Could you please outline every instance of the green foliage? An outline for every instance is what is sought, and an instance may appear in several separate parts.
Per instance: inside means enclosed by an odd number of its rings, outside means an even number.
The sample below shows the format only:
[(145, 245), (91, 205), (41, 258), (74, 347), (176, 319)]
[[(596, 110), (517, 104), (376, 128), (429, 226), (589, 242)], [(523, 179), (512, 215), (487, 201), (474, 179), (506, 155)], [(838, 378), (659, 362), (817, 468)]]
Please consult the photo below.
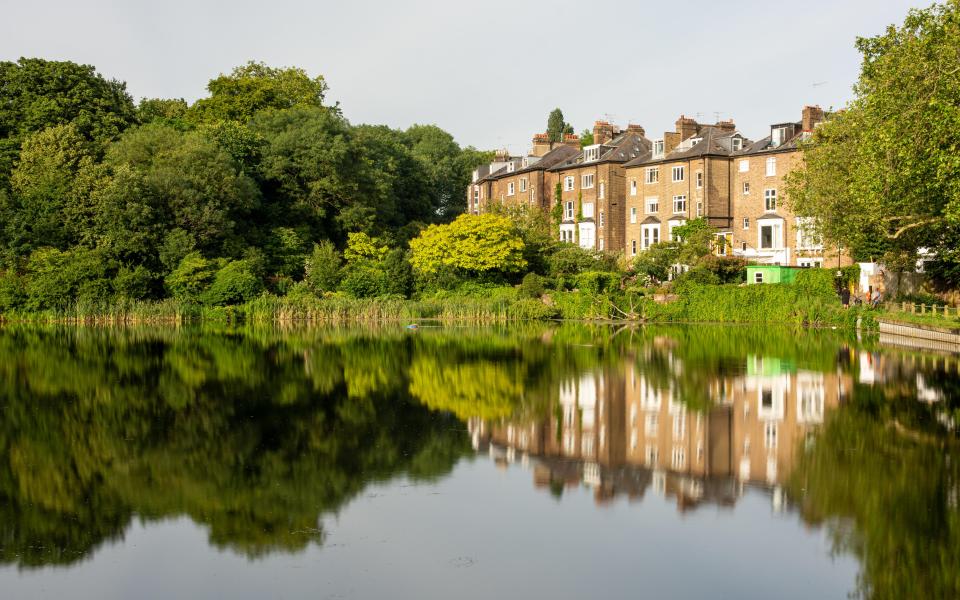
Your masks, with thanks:
[(656, 285), (667, 281), (672, 268), (679, 261), (679, 252), (676, 244), (672, 242), (659, 242), (650, 246), (642, 251), (633, 259), (632, 268), (640, 277), (643, 283), (650, 285)]
[(544, 287), (542, 277), (541, 277), (535, 273), (528, 273), (523, 279), (519, 291), (519, 298), (538, 299), (544, 294)]
[(580, 147), (582, 148), (595, 144), (594, 137), (592, 130), (588, 129), (584, 129), (580, 135)]
[(603, 253), (585, 249), (569, 244), (558, 244), (547, 259), (549, 276), (556, 278), (572, 276), (587, 271), (617, 271), (616, 262), (614, 258)]
[(250, 262), (246, 260), (235, 260), (227, 263), (217, 271), (209, 287), (203, 291), (200, 297), (204, 304), (219, 306), (238, 304), (251, 300), (263, 291), (262, 279), (255, 273)]
[(198, 252), (191, 252), (183, 258), (176, 268), (165, 279), (165, 286), (172, 297), (182, 301), (194, 302), (199, 300), (202, 295), (213, 281), (218, 269), (216, 261), (206, 259)]
[(616, 273), (593, 271), (588, 271), (580, 274), (576, 277), (576, 286), (583, 292), (590, 294), (600, 294), (618, 290), (620, 286), (620, 276)]
[(0, 272), (0, 314), (17, 309), (23, 306), (27, 298), (23, 280), (13, 271)]
[(146, 298), (151, 295), (156, 279), (155, 275), (148, 270), (142, 265), (138, 265), (132, 268), (125, 266), (120, 267), (113, 279), (112, 285), (115, 293), (118, 299), (127, 300), (141, 300)]
[(142, 124), (152, 123), (156, 121), (165, 124), (175, 126), (180, 125), (183, 121), (188, 111), (189, 106), (185, 100), (181, 98), (176, 99), (142, 98), (137, 107), (137, 119)]
[(516, 273), (527, 265), (523, 257), (524, 243), (510, 219), (501, 215), (485, 214), (481, 215), (462, 215), (449, 225), (433, 225), (424, 230), (419, 237), (411, 241), (411, 263), (415, 270), (428, 275), (436, 273), (445, 267), (468, 273), (480, 274), (493, 272)]
[(553, 142), (561, 142), (564, 134), (570, 126), (565, 122), (562, 110), (560, 108), (556, 108), (548, 115), (547, 128), (546, 132), (550, 141)]
[(209, 82), (207, 87), (211, 97), (198, 100), (191, 108), (190, 117), (199, 121), (230, 121), (247, 122), (258, 112), (267, 109), (286, 109), (298, 106), (321, 106), (328, 87), (322, 75), (312, 78), (301, 68), (274, 68), (251, 60), (245, 65), (237, 67), (228, 75), (223, 74)]
[(854, 100), (815, 131), (812, 142), (804, 150), (805, 167), (790, 175), (788, 200), (797, 215), (814, 217), (828, 246), (843, 245), (858, 257), (894, 252), (916, 256), (917, 248), (955, 248), (957, 239), (949, 231), (960, 223), (960, 180), (955, 176), (960, 168), (960, 113), (956, 109), (960, 96), (960, 73), (955, 69), (957, 48), (960, 44), (960, 3), (950, 1), (921, 10), (911, 10), (900, 27), (890, 27), (883, 33), (871, 38), (858, 38), (857, 46), (864, 58)]
[(352, 265), (346, 270), (346, 274), (340, 284), (339, 289), (355, 298), (365, 298), (378, 296), (386, 292), (385, 272), (373, 264), (363, 263), (358, 265)]
[(4, 186), (16, 158), (20, 154), (21, 144), (30, 134), (51, 127), (70, 124), (87, 140), (103, 143), (113, 138), (136, 120), (134, 104), (125, 88), (125, 84), (115, 80), (105, 80), (92, 66), (33, 58), (22, 58), (16, 62), (0, 61), (0, 162), (0, 189)]
[(336, 290), (339, 286), (341, 279), (341, 271), (342, 259), (340, 254), (331, 242), (324, 241), (315, 245), (312, 253), (305, 263), (305, 282), (314, 293), (319, 294)]
[(392, 295), (396, 295), (404, 297), (409, 297), (413, 291), (415, 283), (415, 279), (413, 270), (406, 253), (400, 249), (393, 249), (386, 257), (383, 262), (383, 269), (385, 278), (384, 287), (384, 293)]
[(27, 262), (25, 272), (27, 299), (25, 306), (30, 310), (65, 309), (75, 302), (96, 303), (108, 301), (112, 295), (108, 265), (101, 252), (78, 249), (67, 251), (61, 251), (51, 248), (43, 248), (32, 253)]

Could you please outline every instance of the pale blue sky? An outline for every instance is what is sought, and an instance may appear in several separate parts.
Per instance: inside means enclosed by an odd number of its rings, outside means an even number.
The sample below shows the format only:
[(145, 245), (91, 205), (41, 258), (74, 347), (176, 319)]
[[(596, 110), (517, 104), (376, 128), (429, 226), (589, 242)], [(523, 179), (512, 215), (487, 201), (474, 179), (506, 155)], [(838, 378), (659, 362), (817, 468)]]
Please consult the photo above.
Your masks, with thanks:
[(514, 153), (527, 150), (532, 133), (544, 129), (548, 111), (559, 105), (578, 131), (607, 115), (617, 123), (639, 122), (653, 138), (670, 128), (681, 113), (712, 121), (715, 114), (734, 119), (747, 137), (762, 138), (769, 123), (799, 118), (803, 104), (840, 107), (850, 99), (859, 68), (855, 37), (880, 33), (888, 24), (900, 23), (910, 7), (925, 7), (931, 3), (906, 0), (807, 0), (803, 2), (706, 0), (647, 3), (634, 1), (475, 2), (354, 0), (333, 2), (169, 0), (165, 2), (130, 0), (51, 0), (5, 5), (0, 26), (0, 60), (34, 56), (95, 64), (104, 75), (127, 81), (132, 96), (200, 98), (209, 79), (253, 58), (277, 66), (297, 65), (329, 79), (331, 100), (339, 100), (351, 122), (382, 123), (401, 128), (414, 123), (435, 123), (453, 133), (459, 142), (485, 148), (508, 146)]

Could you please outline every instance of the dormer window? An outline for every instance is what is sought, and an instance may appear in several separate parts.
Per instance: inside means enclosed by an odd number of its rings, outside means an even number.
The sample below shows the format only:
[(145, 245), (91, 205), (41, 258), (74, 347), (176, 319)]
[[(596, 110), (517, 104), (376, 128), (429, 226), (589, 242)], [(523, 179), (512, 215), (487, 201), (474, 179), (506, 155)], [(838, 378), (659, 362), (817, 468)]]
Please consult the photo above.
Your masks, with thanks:
[(660, 140), (654, 140), (652, 143), (652, 154), (653, 158), (661, 158), (664, 154), (664, 142), (661, 138)]
[(690, 139), (690, 146), (691, 148), (697, 145), (698, 143), (702, 141), (702, 138), (698, 137)]
[(788, 128), (785, 126), (781, 126), (772, 128), (771, 135), (771, 145), (776, 148), (786, 142), (787, 130)]
[(738, 151), (742, 150), (743, 142), (742, 138), (735, 137), (731, 139), (731, 145), (732, 151)]
[(584, 148), (584, 162), (590, 162), (595, 161), (599, 159), (600, 145), (595, 145)]
[(515, 171), (515, 163), (512, 161), (507, 164), (507, 173), (511, 173)]

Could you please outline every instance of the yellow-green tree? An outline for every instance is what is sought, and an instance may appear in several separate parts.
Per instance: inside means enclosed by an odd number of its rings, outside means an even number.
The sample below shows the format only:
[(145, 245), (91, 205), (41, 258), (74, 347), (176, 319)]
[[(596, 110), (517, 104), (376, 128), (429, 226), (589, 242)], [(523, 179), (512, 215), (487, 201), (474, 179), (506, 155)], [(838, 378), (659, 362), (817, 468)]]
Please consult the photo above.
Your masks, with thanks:
[(462, 215), (448, 225), (432, 225), (422, 232), (420, 236), (409, 243), (412, 251), (411, 263), (416, 270), (425, 274), (433, 274), (445, 268), (474, 273), (502, 272), (507, 273), (519, 272), (526, 267), (527, 263), (523, 256), (525, 246), (520, 233), (509, 218), (503, 215), (486, 214), (482, 215)]

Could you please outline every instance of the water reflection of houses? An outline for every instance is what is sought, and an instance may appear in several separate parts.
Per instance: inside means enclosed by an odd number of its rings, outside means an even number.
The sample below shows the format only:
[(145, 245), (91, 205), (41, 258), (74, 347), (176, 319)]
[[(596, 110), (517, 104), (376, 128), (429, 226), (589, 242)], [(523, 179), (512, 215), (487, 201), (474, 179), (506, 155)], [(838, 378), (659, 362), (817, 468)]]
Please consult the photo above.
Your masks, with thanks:
[(581, 374), (558, 383), (554, 414), (542, 419), (523, 423), (470, 421), (475, 448), (489, 452), (505, 465), (520, 463), (532, 469), (535, 486), (559, 494), (565, 488), (590, 486), (599, 505), (620, 496), (638, 501), (650, 490), (659, 495), (675, 498), (680, 510), (689, 510), (703, 503), (732, 505), (748, 485), (768, 490), (775, 507), (783, 502), (779, 487), (794, 467), (795, 451), (848, 391), (851, 383), (846, 376), (795, 369), (790, 362), (752, 357), (736, 376), (718, 376), (706, 382), (711, 403), (705, 410), (692, 410), (684, 400), (683, 386), (674, 380), (648, 376), (643, 365), (630, 360), (615, 368)]

